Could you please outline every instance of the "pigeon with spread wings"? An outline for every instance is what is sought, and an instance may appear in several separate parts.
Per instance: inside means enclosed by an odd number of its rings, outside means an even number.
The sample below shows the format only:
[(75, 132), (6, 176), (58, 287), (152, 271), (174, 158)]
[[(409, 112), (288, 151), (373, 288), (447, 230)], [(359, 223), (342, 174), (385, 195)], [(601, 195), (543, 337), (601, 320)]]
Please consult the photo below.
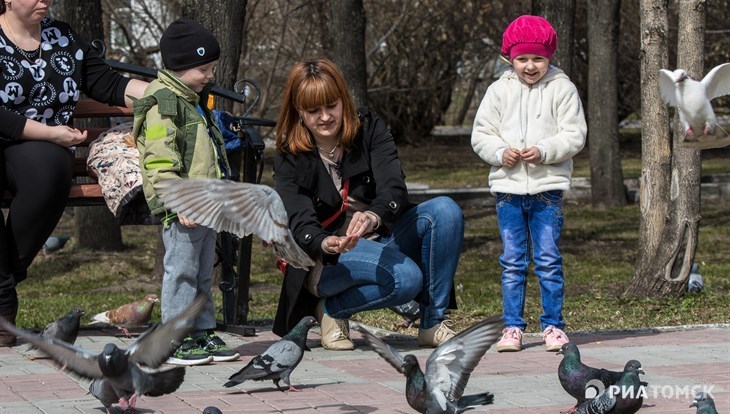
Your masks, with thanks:
[(188, 179), (162, 182), (158, 188), (164, 205), (172, 211), (185, 216), (204, 226), (209, 227), (219, 232), (224, 231), (243, 237), (254, 234), (268, 243), (272, 243), (275, 254), (294, 267), (305, 269), (314, 265), (314, 261), (297, 245), (291, 232), (288, 227), (288, 216), (282, 201), (273, 189), (265, 185), (214, 179)]
[(491, 345), (499, 339), (503, 325), (501, 316), (493, 316), (468, 328), (440, 345), (431, 353), (426, 362), (425, 373), (421, 371), (417, 358), (411, 354), (403, 355), (363, 328), (359, 329), (368, 343), (374, 350), (397, 370), (406, 376), (406, 399), (409, 405), (420, 413), (460, 413), (476, 406), (493, 403), (493, 395), (489, 392), (472, 395), (462, 396), (472, 372)]
[(730, 94), (730, 63), (724, 63), (714, 68), (700, 81), (693, 80), (683, 68), (670, 71), (662, 68), (659, 72), (659, 83), (661, 95), (664, 101), (671, 106), (678, 108), (680, 121), (688, 139), (695, 139), (695, 135), (714, 135), (718, 122), (710, 102), (714, 98)]
[(170, 370), (158, 369), (174, 351), (177, 346), (193, 329), (193, 322), (203, 309), (206, 301), (204, 297), (200, 297), (190, 306), (166, 323), (157, 325), (144, 333), (127, 349), (121, 349), (114, 343), (106, 343), (102, 352), (97, 353), (51, 338), (46, 338), (15, 327), (0, 317), (0, 327), (27, 341), (52, 358), (65, 369), (69, 370), (82, 377), (90, 379), (106, 379), (117, 395), (128, 399), (129, 408), (133, 410), (137, 398), (142, 395), (157, 396), (174, 392), (183, 381), (185, 372), (184, 367), (176, 367)]

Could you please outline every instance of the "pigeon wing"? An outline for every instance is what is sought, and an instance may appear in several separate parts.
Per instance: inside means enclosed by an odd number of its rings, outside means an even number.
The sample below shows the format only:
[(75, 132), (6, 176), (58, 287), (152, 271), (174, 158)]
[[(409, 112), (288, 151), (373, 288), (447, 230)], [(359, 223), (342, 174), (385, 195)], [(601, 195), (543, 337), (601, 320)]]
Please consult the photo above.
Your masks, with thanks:
[(462, 395), (472, 372), (488, 349), (499, 339), (503, 326), (502, 317), (498, 314), (468, 328), (436, 348), (427, 359), (425, 367), (425, 374), (430, 393), (439, 390), (445, 394), (450, 401), (457, 401)]
[(616, 398), (614, 393), (616, 389), (614, 388), (605, 388), (599, 395), (592, 399), (581, 403), (577, 408), (575, 412), (577, 414), (605, 414), (612, 410), (616, 403)]
[(58, 340), (54, 338), (46, 338), (18, 328), (10, 324), (2, 318), (0, 318), (0, 327), (27, 341), (50, 357), (62, 366), (63, 369), (67, 369), (85, 378), (101, 378), (103, 375), (97, 361), (97, 354)]
[(711, 100), (718, 97), (730, 94), (730, 63), (725, 63), (715, 67), (702, 79), (701, 83), (705, 85), (707, 98)]
[(362, 333), (365, 340), (373, 349), (377, 353), (399, 372), (404, 373), (403, 365), (404, 363), (404, 357), (395, 349), (384, 342), (361, 326), (356, 329)]
[(168, 181), (158, 185), (164, 205), (172, 211), (186, 216), (200, 224), (214, 229), (219, 232), (223, 231), (235, 234), (241, 238), (254, 233), (264, 241), (274, 243), (274, 251), (292, 266), (303, 268), (314, 266), (314, 261), (298, 247), (288, 226), (288, 218), (283, 202), (273, 189), (265, 185), (238, 182), (216, 179), (194, 180), (193, 179)]
[(182, 312), (170, 320), (149, 330), (138, 338), (127, 351), (130, 355), (130, 362), (139, 363), (151, 368), (157, 368), (173, 353), (177, 346), (190, 332), (193, 328), (193, 323), (195, 319), (202, 311), (205, 305), (205, 297), (199, 296), (195, 301)]
[(669, 105), (676, 108), (679, 104), (676, 94), (676, 84), (673, 78), (673, 74), (671, 71), (664, 69), (659, 69), (659, 83), (660, 93), (663, 100)]

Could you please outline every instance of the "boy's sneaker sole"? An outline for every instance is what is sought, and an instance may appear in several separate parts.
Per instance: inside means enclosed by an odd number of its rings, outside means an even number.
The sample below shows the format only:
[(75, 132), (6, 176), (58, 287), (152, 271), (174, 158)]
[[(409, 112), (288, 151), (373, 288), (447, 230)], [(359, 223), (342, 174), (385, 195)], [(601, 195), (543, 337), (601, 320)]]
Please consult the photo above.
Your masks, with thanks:
[(212, 356), (206, 356), (208, 357), (197, 359), (183, 359), (172, 357), (168, 358), (167, 362), (165, 363), (175, 365), (192, 366), (203, 365), (211, 363), (214, 360)]
[(234, 355), (225, 356), (221, 356), (211, 355), (211, 357), (213, 362), (226, 362), (233, 361), (239, 359), (240, 355), (237, 351)]

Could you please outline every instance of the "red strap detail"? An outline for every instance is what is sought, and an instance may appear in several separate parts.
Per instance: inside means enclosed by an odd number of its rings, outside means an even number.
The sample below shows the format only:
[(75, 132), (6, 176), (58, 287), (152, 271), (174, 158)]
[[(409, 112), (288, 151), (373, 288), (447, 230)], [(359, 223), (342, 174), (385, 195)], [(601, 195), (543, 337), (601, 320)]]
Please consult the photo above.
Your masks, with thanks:
[(325, 227), (329, 226), (332, 222), (344, 212), (348, 209), (349, 205), (347, 201), (349, 188), (349, 178), (344, 183), (343, 187), (342, 200), (342, 205), (340, 209), (334, 214), (326, 220), (322, 222), (322, 226)]
[[(327, 227), (331, 223), (344, 212), (348, 209), (349, 205), (347, 201), (349, 188), (349, 178), (344, 183), (343, 187), (342, 200), (342, 205), (340, 209), (333, 215), (324, 221), (322, 224), (323, 227)], [(282, 257), (277, 257), (276, 262), (276, 266), (279, 271), (284, 275), (286, 274), (286, 270), (287, 264)]]

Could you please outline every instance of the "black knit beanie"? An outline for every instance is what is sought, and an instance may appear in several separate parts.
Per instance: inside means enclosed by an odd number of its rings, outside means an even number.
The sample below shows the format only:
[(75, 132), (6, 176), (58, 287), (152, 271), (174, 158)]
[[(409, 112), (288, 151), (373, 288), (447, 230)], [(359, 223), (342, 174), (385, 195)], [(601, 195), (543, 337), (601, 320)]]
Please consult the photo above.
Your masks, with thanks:
[(162, 35), (160, 42), (160, 47), (163, 63), (166, 69), (177, 71), (185, 70), (217, 60), (220, 56), (220, 46), (214, 35), (200, 24), (188, 18), (180, 18), (169, 25)]

